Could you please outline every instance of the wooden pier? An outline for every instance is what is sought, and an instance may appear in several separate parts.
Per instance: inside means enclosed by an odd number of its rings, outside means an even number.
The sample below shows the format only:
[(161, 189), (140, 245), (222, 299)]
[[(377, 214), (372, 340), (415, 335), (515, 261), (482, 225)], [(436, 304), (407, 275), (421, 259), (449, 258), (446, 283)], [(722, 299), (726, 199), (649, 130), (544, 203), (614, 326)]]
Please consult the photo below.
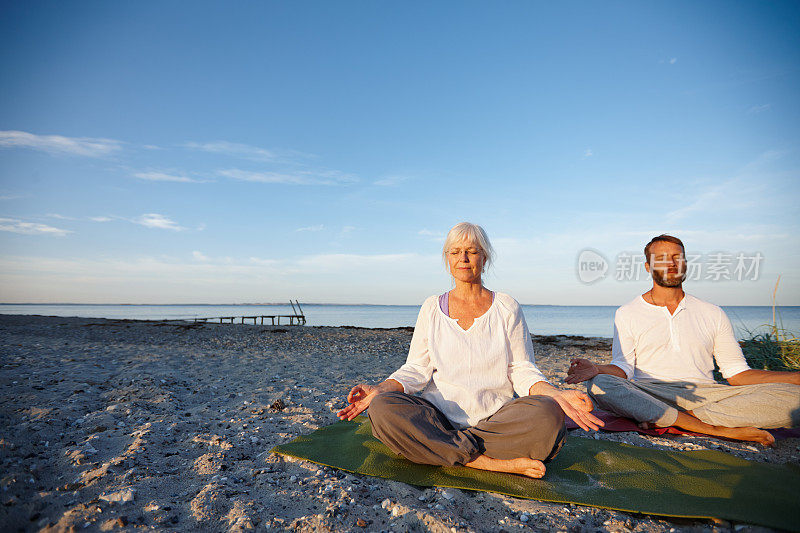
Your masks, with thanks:
[(276, 315), (231, 316), (198, 318), (193, 319), (194, 323), (206, 323), (219, 321), (220, 324), (227, 323), (233, 324), (240, 319), (242, 325), (247, 321), (252, 321), (255, 326), (260, 319), (260, 324), (264, 325), (266, 319), (270, 320), (272, 325), (281, 325), (281, 319), (289, 319), (288, 325), (306, 325), (306, 319), (298, 301), (296, 299), (293, 303), (290, 299), (290, 304), (292, 307), (293, 314)]

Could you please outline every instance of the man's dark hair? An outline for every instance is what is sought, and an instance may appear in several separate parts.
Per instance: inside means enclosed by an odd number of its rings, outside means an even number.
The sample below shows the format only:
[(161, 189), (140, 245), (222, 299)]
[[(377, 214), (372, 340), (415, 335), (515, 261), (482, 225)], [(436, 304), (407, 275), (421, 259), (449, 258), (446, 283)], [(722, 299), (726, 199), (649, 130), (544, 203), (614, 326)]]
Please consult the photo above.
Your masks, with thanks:
[(663, 234), (653, 238), (644, 248), (645, 260), (649, 265), (650, 259), (650, 249), (653, 244), (657, 242), (668, 242), (680, 245), (685, 255), (685, 249), (684, 245), (681, 240), (676, 237), (667, 234)]

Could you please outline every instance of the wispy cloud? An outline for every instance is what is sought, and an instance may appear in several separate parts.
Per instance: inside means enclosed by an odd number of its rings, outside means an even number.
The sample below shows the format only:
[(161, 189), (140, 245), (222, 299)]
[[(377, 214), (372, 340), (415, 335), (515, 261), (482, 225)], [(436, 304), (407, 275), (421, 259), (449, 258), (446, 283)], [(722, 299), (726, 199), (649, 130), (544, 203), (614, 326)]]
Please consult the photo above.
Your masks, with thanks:
[(156, 171), (150, 171), (148, 172), (142, 172), (134, 173), (133, 176), (139, 179), (150, 181), (179, 182), (186, 183), (196, 183), (199, 181), (181, 174), (160, 172)]
[[(753, 229), (755, 232), (749, 232), (734, 228), (726, 230), (713, 230), (715, 231), (677, 228), (674, 231), (675, 234), (680, 235), (682, 239), (697, 242), (714, 243), (714, 247), (719, 247), (721, 242), (729, 243), (754, 242), (761, 244), (772, 241), (785, 241), (794, 237), (787, 233), (781, 233), (782, 228), (774, 226), (764, 225), (753, 227), (748, 227), (747, 230)], [(720, 250), (718, 248), (709, 248), (703, 253), (712, 253)], [(736, 250), (737, 248), (726, 245), (731, 250)]]
[(93, 157), (101, 157), (121, 150), (123, 142), (102, 138), (79, 138), (54, 135), (38, 135), (20, 131), (9, 130), (0, 132), (0, 148), (24, 148), (42, 151), (53, 154), (62, 154)]
[(376, 180), (373, 184), (377, 186), (390, 187), (394, 187), (399, 185), (409, 179), (407, 176), (394, 175), (392, 176), (387, 176), (383, 178)]
[[(132, 218), (114, 215), (108, 216), (101, 216), (87, 217), (87, 219), (93, 222), (100, 223), (110, 222), (115, 220), (127, 222), (155, 229), (163, 229), (175, 231), (184, 231), (190, 228), (182, 226), (178, 223), (167, 216), (156, 213), (148, 213)], [(196, 231), (201, 231), (205, 229), (205, 224), (201, 223), (196, 227)]]
[(418, 235), (431, 238), (429, 240), (443, 242), (445, 238), (445, 233), (438, 231), (433, 231), (426, 229), (422, 229), (417, 232)]
[(153, 213), (144, 214), (132, 220), (135, 223), (149, 228), (162, 229), (166, 229), (176, 231), (181, 231), (186, 229), (164, 215)]
[(588, 148), (584, 151), (583, 158), (588, 158), (593, 156), (593, 150), (590, 148)]
[(198, 273), (217, 274), (221, 275), (230, 274), (254, 276), (265, 274), (283, 275), (316, 273), (361, 272), (375, 274), (374, 267), (384, 265), (396, 265), (399, 272), (408, 267), (410, 262), (416, 265), (423, 261), (435, 265), (439, 255), (427, 256), (413, 253), (377, 254), (328, 254), (308, 255), (290, 259), (279, 259), (252, 257), (245, 258), (213, 257), (196, 250), (189, 256), (177, 257), (160, 256), (156, 257), (142, 257), (131, 260), (81, 258), (69, 259), (39, 257), (35, 258), (16, 258), (0, 255), (0, 273), (5, 270), (44, 271), (85, 275), (90, 269), (95, 276), (113, 276), (119, 273), (186, 275), (187, 279)]
[(323, 224), (320, 224), (316, 225), (298, 228), (294, 231), (299, 232), (316, 232), (324, 230), (325, 228)]
[(11, 200), (18, 199), (26, 197), (22, 195), (10, 194), (4, 194), (0, 195), (0, 201), (5, 200)]
[(187, 142), (182, 145), (189, 149), (244, 158), (253, 160), (264, 161), (274, 160), (279, 156), (273, 151), (245, 144), (223, 141), (214, 141), (205, 143), (191, 142)]
[(281, 172), (260, 172), (248, 171), (237, 169), (228, 169), (217, 171), (220, 176), (243, 181), (272, 184), (305, 185), (344, 185), (357, 181), (355, 176), (336, 171), (305, 171), (289, 172), (285, 173)]
[[(414, 279), (413, 287), (403, 286), (394, 293), (402, 303), (416, 304), (435, 289), (426, 282), (423, 289), (416, 287), (416, 281), (427, 280), (425, 273), (441, 271), (439, 254), (423, 255), (412, 253), (371, 254), (367, 253), (306, 255), (295, 257), (277, 257), (270, 254), (239, 257), (219, 257), (189, 248), (175, 255), (109, 257), (106, 253), (94, 258), (91, 254), (76, 253), (69, 257), (26, 257), (0, 254), (0, 290), (8, 301), (31, 301), (31, 295), (46, 294), (45, 298), (67, 301), (124, 301), (132, 303), (167, 303), (190, 299), (190, 294), (201, 294), (209, 302), (251, 301), (267, 297), (274, 301), (296, 296), (303, 300), (329, 301), (337, 293), (327, 290), (328, 285), (308, 282), (331, 274), (341, 280), (358, 279), (358, 292), (346, 291), (345, 299), (380, 303), (382, 298), (375, 298), (374, 290), (385, 285), (386, 279)], [(182, 280), (178, 288), (174, 283), (175, 279)]]
[(710, 186), (692, 195), (692, 200), (678, 208), (666, 213), (665, 218), (666, 222), (671, 224), (684, 219), (693, 214), (701, 212), (713, 212), (715, 206), (725, 205), (731, 200), (729, 192), (736, 186), (736, 180), (729, 180), (720, 184)]
[(757, 105), (750, 107), (747, 112), (749, 114), (757, 114), (762, 112), (769, 111), (771, 108), (771, 104), (767, 103), (768, 104)]
[(0, 231), (31, 235), (49, 235), (61, 237), (73, 232), (64, 229), (58, 228), (44, 224), (28, 222), (16, 219), (8, 218), (0, 218)]
[(277, 260), (252, 257), (248, 259), (252, 264), (260, 266), (269, 267), (275, 266), (278, 262)]
[(409, 260), (420, 258), (418, 254), (410, 253), (388, 254), (346, 254), (321, 254), (303, 257), (294, 262), (294, 267), (303, 270), (310, 268), (320, 271), (320, 265), (324, 265), (323, 270), (327, 272), (362, 270), (382, 265), (407, 264)]
[(677, 58), (675, 57), (674, 57), (669, 60), (669, 64), (675, 64), (677, 62)]
[[(717, 180), (713, 183), (700, 185), (690, 195), (683, 191), (679, 197), (685, 202), (682, 206), (665, 214), (666, 222), (673, 223), (699, 213), (720, 213), (724, 211), (737, 212), (741, 213), (748, 209), (752, 209), (770, 197), (775, 195), (765, 181), (771, 175), (770, 166), (785, 156), (789, 152), (778, 150), (767, 150), (741, 168), (733, 177), (721, 181)], [(774, 197), (769, 201), (773, 212), (776, 207), (776, 201)]]

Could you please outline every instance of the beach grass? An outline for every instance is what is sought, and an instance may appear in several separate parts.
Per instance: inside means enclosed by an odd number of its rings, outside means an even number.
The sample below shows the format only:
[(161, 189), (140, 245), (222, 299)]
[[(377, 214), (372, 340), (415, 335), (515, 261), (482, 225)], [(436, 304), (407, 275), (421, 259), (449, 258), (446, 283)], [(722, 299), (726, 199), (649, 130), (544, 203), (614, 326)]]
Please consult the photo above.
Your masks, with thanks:
[(793, 334), (773, 325), (768, 331), (761, 333), (754, 333), (741, 342), (743, 352), (748, 364), (752, 368), (757, 369), (783, 371), (790, 370), (800, 370), (800, 340)]
[(786, 330), (780, 317), (780, 311), (776, 301), (777, 288), (780, 280), (779, 276), (772, 295), (772, 304), (773, 316), (772, 324), (763, 325), (766, 331), (760, 333), (749, 331), (746, 339), (741, 342), (742, 350), (749, 366), (755, 369), (782, 371), (793, 371), (800, 370), (800, 339), (793, 333)]

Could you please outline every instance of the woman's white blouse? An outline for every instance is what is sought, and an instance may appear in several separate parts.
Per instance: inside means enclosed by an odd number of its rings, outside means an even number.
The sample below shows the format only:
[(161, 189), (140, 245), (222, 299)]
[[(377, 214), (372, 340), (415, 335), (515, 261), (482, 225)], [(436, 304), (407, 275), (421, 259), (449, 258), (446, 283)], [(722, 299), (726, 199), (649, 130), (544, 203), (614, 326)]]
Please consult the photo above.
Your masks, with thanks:
[(525, 396), (534, 383), (547, 380), (536, 366), (531, 339), (520, 305), (509, 295), (497, 292), (488, 311), (476, 319), (468, 330), (461, 329), (457, 320), (443, 314), (438, 303), (438, 296), (430, 296), (422, 305), (412, 339), (407, 362), (389, 377), (402, 384), (406, 393), (413, 394), (422, 391), (420, 396), (431, 402), (445, 414), (454, 426), (461, 428), (475, 425), (479, 421), (491, 415), (517, 395)]

